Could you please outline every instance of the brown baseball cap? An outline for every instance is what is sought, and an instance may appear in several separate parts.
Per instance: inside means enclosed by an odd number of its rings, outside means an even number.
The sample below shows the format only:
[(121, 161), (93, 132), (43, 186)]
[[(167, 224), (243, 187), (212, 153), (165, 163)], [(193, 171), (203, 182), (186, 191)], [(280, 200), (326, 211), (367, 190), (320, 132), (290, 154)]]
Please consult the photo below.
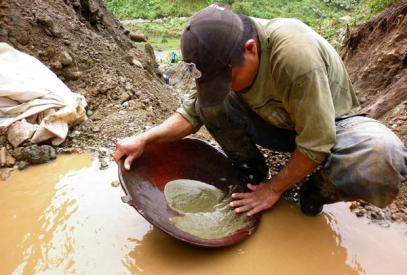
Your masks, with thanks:
[(201, 10), (193, 15), (188, 25), (183, 32), (181, 40), (181, 49), (184, 61), (189, 64), (191, 70), (198, 70), (198, 75), (195, 74), (199, 104), (204, 107), (217, 105), (221, 103), (229, 92), (231, 83), (232, 69), (231, 59), (234, 51), (238, 44), (243, 34), (243, 24), (239, 16), (232, 12), (224, 5), (213, 4)]

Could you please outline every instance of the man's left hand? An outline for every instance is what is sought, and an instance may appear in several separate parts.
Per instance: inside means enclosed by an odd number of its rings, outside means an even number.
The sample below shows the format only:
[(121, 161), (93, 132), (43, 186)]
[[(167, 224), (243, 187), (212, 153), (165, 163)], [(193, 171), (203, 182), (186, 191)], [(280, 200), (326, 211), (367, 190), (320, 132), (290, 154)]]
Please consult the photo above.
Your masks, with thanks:
[(246, 186), (253, 192), (245, 193), (233, 193), (232, 196), (233, 201), (229, 205), (234, 208), (235, 212), (240, 213), (246, 212), (246, 216), (251, 216), (264, 210), (271, 208), (279, 199), (282, 193), (277, 192), (273, 190), (270, 183), (263, 183), (259, 185), (255, 185), (249, 184)]

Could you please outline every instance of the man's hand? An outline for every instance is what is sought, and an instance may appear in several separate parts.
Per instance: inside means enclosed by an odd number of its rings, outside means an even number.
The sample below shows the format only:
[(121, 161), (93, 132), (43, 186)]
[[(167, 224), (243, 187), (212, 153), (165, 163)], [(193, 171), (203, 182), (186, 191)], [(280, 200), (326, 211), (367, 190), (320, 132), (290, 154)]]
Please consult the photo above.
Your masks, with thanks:
[(117, 163), (122, 157), (126, 156), (124, 166), (126, 170), (130, 170), (131, 164), (134, 159), (136, 159), (142, 155), (147, 145), (151, 145), (160, 142), (168, 142), (178, 140), (194, 132), (192, 125), (183, 116), (178, 113), (175, 113), (158, 126), (156, 126), (141, 134), (133, 137), (129, 137), (121, 140), (117, 143), (114, 158)]
[(140, 136), (128, 137), (123, 139), (119, 141), (116, 145), (116, 150), (114, 156), (115, 161), (118, 162), (122, 157), (126, 156), (124, 163), (124, 166), (126, 170), (130, 170), (131, 164), (133, 160), (141, 156), (141, 155), (144, 151), (146, 144), (146, 142), (142, 135), (138, 135)]
[(276, 175), (272, 178), (270, 182), (257, 185), (248, 184), (248, 188), (253, 192), (245, 193), (233, 193), (231, 198), (235, 200), (230, 203), (230, 207), (234, 207), (236, 212), (239, 213), (247, 212), (247, 215), (250, 216), (272, 207), (279, 199), (282, 193), (290, 188), (300, 181), (317, 167), (318, 164), (304, 155), (297, 149), (295, 149), (290, 159), (285, 167)]
[(240, 213), (247, 212), (246, 215), (251, 216), (264, 210), (271, 208), (279, 199), (282, 193), (277, 192), (272, 189), (272, 185), (269, 183), (263, 183), (259, 185), (255, 185), (249, 184), (246, 186), (253, 192), (245, 193), (232, 193), (232, 199), (234, 199), (230, 204), (230, 206), (235, 208), (235, 212)]

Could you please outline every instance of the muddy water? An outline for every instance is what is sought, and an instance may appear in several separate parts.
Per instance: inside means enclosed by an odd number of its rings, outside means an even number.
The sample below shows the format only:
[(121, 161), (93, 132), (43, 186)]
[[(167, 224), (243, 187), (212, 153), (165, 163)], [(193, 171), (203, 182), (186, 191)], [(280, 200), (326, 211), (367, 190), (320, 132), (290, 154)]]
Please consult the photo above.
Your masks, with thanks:
[(107, 170), (99, 171), (97, 163), (88, 156), (65, 156), (50, 164), (30, 168), (25, 171), (12, 174), (8, 181), (0, 183), (0, 274), (31, 274), (35, 273), (60, 274), (265, 274), (407, 274), (407, 227), (397, 224), (389, 228), (381, 228), (376, 225), (368, 225), (368, 220), (357, 218), (348, 212), (347, 204), (339, 203), (325, 208), (323, 214), (315, 218), (304, 217), (295, 206), (282, 202), (263, 216), (260, 226), (255, 234), (240, 244), (228, 248), (212, 250), (195, 248), (177, 241), (151, 226), (130, 207), (121, 203), (122, 190), (111, 186), (111, 182), (117, 179), (115, 165), (111, 164)]

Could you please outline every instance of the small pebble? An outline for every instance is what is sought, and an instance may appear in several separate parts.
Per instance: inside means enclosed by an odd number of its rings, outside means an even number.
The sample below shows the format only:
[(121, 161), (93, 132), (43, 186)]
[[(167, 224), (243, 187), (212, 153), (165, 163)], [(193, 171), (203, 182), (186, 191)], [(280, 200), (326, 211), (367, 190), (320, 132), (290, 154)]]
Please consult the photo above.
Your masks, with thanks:
[(359, 205), (360, 204), (356, 202), (352, 202), (350, 206), (351, 211), (352, 210), (356, 209)]
[(21, 161), (17, 162), (17, 167), (19, 170), (23, 170), (28, 167), (28, 162), (24, 161)]
[(371, 218), (378, 220), (382, 220), (383, 218), (382, 214), (378, 212), (371, 212)]
[(72, 138), (79, 138), (81, 134), (80, 131), (75, 130), (75, 131), (72, 132), (69, 136)]
[(105, 159), (101, 159), (103, 160), (100, 160), (100, 168), (99, 166), (100, 170), (104, 170), (105, 169), (109, 166), (107, 161)]
[(355, 213), (357, 217), (362, 217), (366, 214), (365, 213), (359, 210), (356, 210)]
[(100, 128), (96, 126), (92, 128), (92, 132), (95, 133), (96, 133), (100, 132)]
[(113, 181), (112, 180), (111, 185), (112, 187), (116, 187), (120, 186), (120, 182), (117, 180)]

